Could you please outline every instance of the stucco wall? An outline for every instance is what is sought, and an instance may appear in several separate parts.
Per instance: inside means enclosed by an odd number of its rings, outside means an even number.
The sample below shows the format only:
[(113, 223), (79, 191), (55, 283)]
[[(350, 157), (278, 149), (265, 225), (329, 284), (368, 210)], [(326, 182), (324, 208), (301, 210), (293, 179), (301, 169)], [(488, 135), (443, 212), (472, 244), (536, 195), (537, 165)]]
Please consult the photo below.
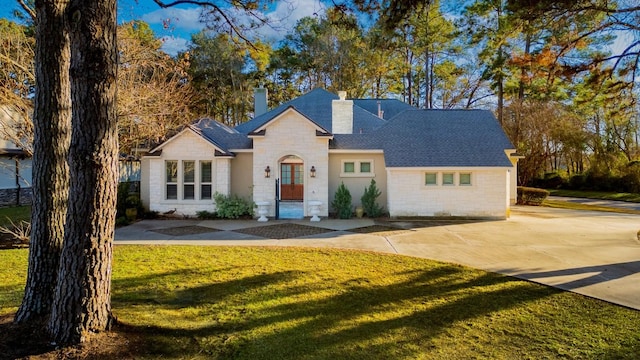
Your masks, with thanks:
[(249, 152), (240, 152), (242, 153), (237, 153), (235, 158), (231, 159), (231, 193), (245, 199), (252, 199), (253, 195), (253, 176), (252, 172), (253, 166), (253, 153)]
[[(163, 212), (175, 209), (177, 214), (190, 215), (195, 215), (198, 210), (215, 211), (215, 203), (213, 199), (199, 200), (199, 183), (196, 181), (196, 200), (182, 200), (182, 182), (178, 186), (178, 200), (166, 200), (165, 195), (165, 160), (196, 160), (212, 160), (212, 192), (217, 191), (228, 195), (230, 190), (230, 171), (229, 167), (231, 162), (228, 158), (214, 158), (215, 146), (189, 131), (185, 131), (166, 144), (162, 149), (162, 156), (142, 158), (143, 172), (142, 184), (148, 183), (148, 190), (141, 184), (141, 197), (143, 202), (148, 201), (148, 210)], [(179, 179), (182, 179), (182, 163), (178, 162)], [(195, 178), (200, 180), (200, 170), (197, 162)], [(148, 182), (145, 174), (149, 174)]]
[[(387, 199), (387, 174), (385, 166), (384, 157), (383, 153), (335, 153), (333, 152), (329, 154), (329, 204), (333, 201), (337, 189), (342, 181), (350, 192), (352, 196), (352, 203), (354, 207), (361, 205), (361, 198), (366, 187), (370, 185), (372, 179), (376, 180), (376, 185), (382, 194), (377, 200), (378, 204), (382, 206), (386, 209), (388, 208)], [(343, 161), (373, 161), (373, 172), (374, 176), (349, 176), (341, 177), (342, 167)]]
[[(320, 209), (320, 216), (328, 216), (328, 184), (329, 179), (328, 162), (328, 138), (316, 136), (316, 127), (301, 115), (293, 110), (287, 110), (266, 126), (266, 135), (253, 138), (253, 201), (267, 201), (271, 202), (269, 216), (275, 216), (275, 181), (279, 176), (279, 160), (286, 156), (291, 155), (299, 157), (304, 163), (304, 188), (305, 216), (308, 216), (307, 200), (320, 200), (323, 204)], [(264, 178), (264, 170), (267, 165), (271, 168), (271, 178)], [(312, 165), (316, 167), (316, 177), (311, 179), (309, 171)]]
[[(510, 175), (507, 168), (444, 169), (427, 168), (423, 169), (405, 169), (389, 168), (387, 176), (389, 210), (391, 216), (458, 216), (504, 218), (508, 217)], [(472, 186), (453, 185), (449, 186), (442, 185), (430, 186), (425, 186), (425, 172), (472, 172)]]

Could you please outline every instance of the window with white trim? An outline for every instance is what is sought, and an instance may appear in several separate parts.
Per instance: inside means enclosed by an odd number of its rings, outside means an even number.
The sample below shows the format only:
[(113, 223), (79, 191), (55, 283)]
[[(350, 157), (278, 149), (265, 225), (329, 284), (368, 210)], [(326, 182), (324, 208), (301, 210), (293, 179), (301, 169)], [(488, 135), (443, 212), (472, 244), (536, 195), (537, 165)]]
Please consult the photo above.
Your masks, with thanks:
[(213, 165), (211, 160), (204, 160), (200, 161), (192, 160), (165, 160), (165, 200), (212, 200), (213, 181), (212, 183), (213, 175), (212, 173)]
[(443, 173), (442, 176), (442, 184), (445, 185), (455, 185), (454, 182), (454, 173)]
[(353, 174), (355, 173), (355, 162), (344, 162), (343, 165), (343, 171), (344, 173)]
[(183, 200), (195, 200), (195, 161), (183, 161)]
[(459, 185), (462, 186), (468, 186), (472, 185), (471, 178), (471, 173), (459, 173)]
[(168, 200), (177, 200), (178, 196), (177, 192), (178, 188), (178, 161), (173, 160), (165, 161), (165, 169), (166, 191), (165, 198)]
[(424, 186), (436, 186), (440, 185), (445, 186), (473, 186), (473, 173), (469, 172), (424, 172)]
[(358, 160), (353, 160), (350, 159), (346, 160), (342, 160), (341, 165), (341, 177), (375, 177), (374, 167), (374, 161), (370, 159)]
[(438, 177), (438, 173), (425, 173), (425, 185), (430, 186), (434, 186), (438, 185), (437, 179)]
[(200, 200), (208, 200), (212, 199), (212, 161), (200, 161)]

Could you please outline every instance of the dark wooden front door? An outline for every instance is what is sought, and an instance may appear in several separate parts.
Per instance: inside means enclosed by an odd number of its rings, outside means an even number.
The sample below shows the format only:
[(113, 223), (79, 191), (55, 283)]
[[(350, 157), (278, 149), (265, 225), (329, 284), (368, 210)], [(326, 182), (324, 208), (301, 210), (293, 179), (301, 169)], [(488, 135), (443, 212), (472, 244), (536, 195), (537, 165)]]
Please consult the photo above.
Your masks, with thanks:
[(303, 182), (304, 175), (303, 168), (303, 164), (295, 163), (283, 163), (281, 166), (281, 200), (303, 200), (303, 191), (304, 187)]

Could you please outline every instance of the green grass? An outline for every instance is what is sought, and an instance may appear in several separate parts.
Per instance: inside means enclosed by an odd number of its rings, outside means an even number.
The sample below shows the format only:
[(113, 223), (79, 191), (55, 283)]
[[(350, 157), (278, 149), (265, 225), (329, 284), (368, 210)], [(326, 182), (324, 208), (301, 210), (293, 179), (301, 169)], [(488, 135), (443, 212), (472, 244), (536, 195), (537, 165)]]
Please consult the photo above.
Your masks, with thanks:
[(624, 214), (640, 214), (640, 211), (631, 209), (617, 208), (594, 205), (577, 203), (572, 202), (568, 201), (560, 201), (545, 199), (542, 205), (546, 207), (566, 209), (586, 211), (597, 211), (610, 212)]
[(565, 190), (551, 189), (547, 191), (549, 191), (551, 195), (556, 196), (576, 197), (581, 198), (587, 198), (609, 200), (614, 200), (632, 202), (636, 202), (640, 203), (640, 194), (636, 193), (622, 193), (610, 192), (592, 191), (570, 190)]
[(18, 207), (8, 207), (0, 208), (0, 226), (7, 226), (12, 225), (8, 219), (14, 220), (12, 221), (17, 224), (22, 220), (26, 221), (30, 221), (31, 210), (31, 206), (20, 206)]
[[(537, 359), (550, 358), (585, 359), (640, 359), (640, 312), (512, 278), (454, 265), (407, 257), (351, 251), (280, 248), (157, 246), (121, 246), (116, 246), (113, 268), (113, 310), (130, 341), (123, 353), (134, 358), (242, 359)], [(27, 250), (7, 250), (0, 252), (0, 313), (7, 314), (17, 310), (26, 272)]]

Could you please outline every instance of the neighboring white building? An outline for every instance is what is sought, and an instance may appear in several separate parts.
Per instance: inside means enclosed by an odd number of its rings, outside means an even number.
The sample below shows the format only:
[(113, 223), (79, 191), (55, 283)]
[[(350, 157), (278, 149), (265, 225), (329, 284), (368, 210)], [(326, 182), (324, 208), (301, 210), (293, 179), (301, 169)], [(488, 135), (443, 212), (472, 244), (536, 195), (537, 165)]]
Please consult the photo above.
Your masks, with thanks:
[(446, 216), (506, 218), (516, 198), (516, 173), (517, 159), (514, 148), (490, 111), (478, 110), (419, 110), (397, 100), (346, 99), (344, 94), (338, 96), (321, 89), (316, 89), (234, 128), (229, 127), (210, 119), (201, 119), (151, 151), (150, 155), (142, 157), (141, 198), (148, 210), (163, 212), (175, 209), (179, 214), (192, 215), (201, 210), (215, 211), (214, 193), (233, 194), (258, 202), (271, 202), (269, 216), (275, 216), (276, 189), (280, 194), (280, 201), (302, 202), (305, 216), (309, 215), (308, 201), (314, 200), (322, 203), (320, 216), (328, 216), (336, 189), (342, 182), (351, 191), (354, 206), (358, 205), (365, 188), (374, 178), (382, 194), (378, 200), (392, 217), (411, 216)]
[(23, 122), (21, 113), (10, 106), (0, 106), (0, 205), (10, 205), (31, 203), (32, 160), (29, 153), (8, 138), (15, 138), (15, 124)]

